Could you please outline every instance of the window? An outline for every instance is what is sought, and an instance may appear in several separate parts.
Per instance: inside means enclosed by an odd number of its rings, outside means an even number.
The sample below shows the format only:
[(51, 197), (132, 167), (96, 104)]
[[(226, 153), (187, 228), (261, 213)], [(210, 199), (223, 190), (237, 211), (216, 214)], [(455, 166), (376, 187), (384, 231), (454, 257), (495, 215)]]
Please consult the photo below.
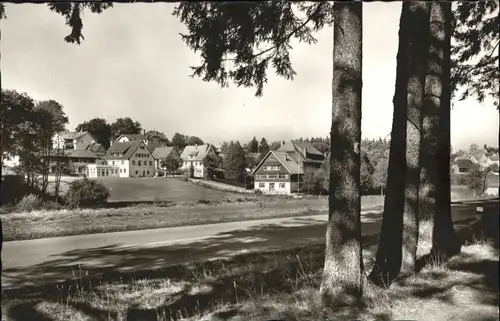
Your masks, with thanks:
[(149, 169), (147, 172), (147, 175), (151, 174), (150, 173)]
[(265, 166), (264, 169), (266, 171), (279, 171), (280, 167), (279, 165), (267, 165), (269, 166)]
[(145, 147), (142, 145), (140, 147), (141, 150), (144, 150)]
[(267, 178), (272, 179), (276, 179), (278, 176), (279, 175), (271, 174), (267, 176), (269, 177)]
[(265, 188), (265, 183), (259, 183), (259, 188)]
[(257, 175), (257, 178), (260, 179), (266, 179), (267, 177), (267, 175), (263, 174)]
[(124, 160), (121, 160), (121, 165), (124, 165)]
[(115, 165), (115, 161), (112, 161), (112, 165)]
[(279, 178), (282, 179), (288, 179), (288, 174), (279, 174)]
[(123, 173), (126, 173), (127, 171), (127, 169), (125, 167), (123, 170)]
[(286, 186), (286, 184), (284, 183), (280, 183), (279, 186), (279, 188), (285, 188)]
[(275, 158), (271, 155), (269, 158), (269, 160), (274, 160)]
[(138, 166), (141, 166), (141, 161), (139, 159), (138, 164)]
[(138, 171), (136, 169), (135, 174), (138, 175)]
[(120, 169), (120, 173), (122, 173), (123, 172), (121, 168)]
[(134, 160), (132, 160), (132, 165), (136, 165), (136, 161)]
[(151, 161), (149, 161), (149, 165), (152, 166), (153, 164), (153, 162)]

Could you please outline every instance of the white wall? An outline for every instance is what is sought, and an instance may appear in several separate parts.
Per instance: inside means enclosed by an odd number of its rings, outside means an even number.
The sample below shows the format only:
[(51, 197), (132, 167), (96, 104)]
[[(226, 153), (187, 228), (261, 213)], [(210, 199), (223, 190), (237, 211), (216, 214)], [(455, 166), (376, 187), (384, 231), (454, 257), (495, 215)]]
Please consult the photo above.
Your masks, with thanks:
[(204, 170), (203, 161), (183, 161), (183, 163), (181, 169), (183, 170), (191, 166), (193, 167), (194, 171), (194, 177), (199, 178), (203, 178), (204, 176)]
[(108, 160), (107, 163), (109, 165), (115, 166), (119, 168), (119, 177), (130, 177), (129, 162), (129, 160)]
[[(91, 164), (86, 166), (87, 170), (87, 173), (86, 173), (89, 178), (104, 177), (119, 177), (119, 171), (117, 166), (100, 165), (92, 164)], [(107, 175), (102, 175), (102, 170), (106, 171), (107, 169)]]
[[(275, 185), (274, 192), (269, 191), (269, 186), (270, 182), (255, 182), (254, 185), (255, 190), (260, 190), (265, 194), (290, 194), (291, 192), (291, 183), (289, 182), (274, 182)], [(280, 188), (280, 184), (284, 184), (284, 186)], [(263, 188), (262, 186), (261, 188), (260, 184), (264, 184)]]

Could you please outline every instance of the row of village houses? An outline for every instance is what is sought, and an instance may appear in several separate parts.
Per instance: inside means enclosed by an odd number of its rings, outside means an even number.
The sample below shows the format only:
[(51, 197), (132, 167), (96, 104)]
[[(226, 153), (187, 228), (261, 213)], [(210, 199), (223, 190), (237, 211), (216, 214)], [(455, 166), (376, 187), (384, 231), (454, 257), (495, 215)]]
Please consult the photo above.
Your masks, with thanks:
[[(174, 148), (166, 145), (167, 140), (162, 134), (154, 131), (141, 134), (129, 135), (122, 135), (112, 142), (107, 150), (97, 142), (94, 136), (87, 132), (66, 132), (56, 135), (53, 140), (54, 146), (58, 149), (64, 151), (64, 160), (69, 166), (70, 172), (91, 178), (104, 177), (153, 177), (160, 170), (164, 170), (162, 161), (168, 158), (172, 153), (176, 153), (182, 160), (182, 170), (192, 167), (192, 177), (197, 178), (204, 178), (206, 170), (202, 161), (211, 153), (219, 156), (220, 150), (216, 146), (209, 144), (194, 146), (186, 146), (180, 153)], [(270, 194), (288, 194), (298, 192), (300, 187), (298, 183), (305, 174), (318, 170), (327, 156), (316, 149), (309, 142), (290, 141), (282, 143), (281, 147), (274, 151), (269, 151), (255, 167), (250, 170), (254, 178), (255, 189)], [(468, 169), (476, 164), (483, 166), (488, 166), (494, 163), (498, 164), (498, 154), (479, 160), (469, 158), (458, 158), (453, 161), (452, 169), (456, 174), (466, 173)], [(259, 154), (251, 155), (261, 159)]]
[[(166, 140), (161, 134), (154, 132), (132, 135), (121, 135), (113, 142), (107, 150), (101, 145), (97, 143), (95, 138), (89, 132), (65, 132), (54, 137), (54, 147), (60, 150), (64, 150), (64, 158), (69, 166), (71, 172), (91, 178), (102, 177), (153, 177), (158, 170), (163, 170), (161, 162), (174, 153), (179, 153), (176, 149), (165, 145)], [(278, 150), (268, 152), (251, 172), (255, 179), (255, 188), (267, 193), (294, 193), (299, 189), (298, 182), (301, 176), (319, 169), (326, 156), (307, 142), (290, 141), (284, 142)], [(211, 153), (216, 155), (220, 153), (219, 149), (215, 146), (210, 144), (195, 146), (186, 146), (179, 155), (182, 161), (181, 169), (192, 167), (192, 174), (194, 178), (204, 178), (206, 170), (202, 161)], [(257, 154), (251, 156), (258, 157), (261, 155)]]

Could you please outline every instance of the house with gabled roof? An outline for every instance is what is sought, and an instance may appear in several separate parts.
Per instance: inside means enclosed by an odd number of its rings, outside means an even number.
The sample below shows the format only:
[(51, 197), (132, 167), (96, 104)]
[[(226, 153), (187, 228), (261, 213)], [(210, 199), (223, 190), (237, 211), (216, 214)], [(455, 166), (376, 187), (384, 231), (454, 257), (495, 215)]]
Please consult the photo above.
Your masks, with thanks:
[(165, 166), (161, 166), (166, 159), (170, 157), (180, 157), (179, 153), (178, 152), (174, 147), (170, 146), (165, 146), (167, 147), (157, 147), (153, 152), (153, 156), (155, 160), (155, 168), (165, 170), (166, 168)]
[(83, 176), (88, 176), (88, 165), (95, 164), (103, 164), (101, 157), (94, 152), (86, 149), (63, 149), (65, 150), (54, 151), (51, 157), (51, 161), (49, 169), (51, 173), (55, 173), (57, 164), (60, 162), (64, 163), (68, 172), (72, 174)]
[(66, 150), (71, 149), (86, 149), (87, 146), (96, 142), (96, 138), (90, 133), (86, 131), (75, 132), (66, 131), (68, 132), (64, 132), (55, 134), (52, 140), (54, 149), (62, 149)]
[(255, 190), (259, 190), (263, 193), (268, 194), (288, 194), (300, 192), (303, 179), (305, 174), (313, 173), (320, 168), (325, 158), (324, 154), (320, 152), (308, 142), (292, 141), (287, 142), (282, 142), (282, 146), (277, 151), (269, 151), (263, 158), (253, 171)]
[(50, 169), (51, 172), (55, 172), (56, 166), (62, 162), (65, 164), (65, 170), (72, 174), (84, 176), (88, 175), (88, 165), (102, 165), (103, 161), (101, 157), (105, 155), (106, 149), (100, 144), (96, 142), (95, 136), (90, 133), (85, 131), (77, 132), (68, 132), (57, 133), (52, 137), (53, 147), (53, 152), (51, 156)]
[(457, 174), (463, 174), (467, 173), (471, 171), (479, 165), (477, 161), (474, 157), (470, 156), (472, 157), (457, 157), (453, 162), (451, 166), (453, 172)]
[(117, 137), (113, 143), (113, 144), (118, 143), (130, 142), (135, 141), (143, 141), (146, 145), (147, 143), (147, 137), (143, 134), (121, 134), (121, 135)]
[(85, 149), (86, 150), (94, 153), (98, 156), (101, 157), (105, 155), (106, 153), (106, 148), (100, 144), (95, 142), (93, 143), (88, 145)]
[(158, 147), (165, 147), (168, 142), (168, 138), (162, 133), (158, 131), (154, 130), (146, 131), (148, 132), (143, 131), (143, 134), (123, 134), (116, 138), (114, 142), (124, 142), (139, 141), (143, 141), (152, 152)]
[(119, 173), (119, 177), (153, 177), (155, 173), (155, 166), (154, 162), (155, 160), (152, 153), (143, 141), (131, 141), (129, 142), (119, 142), (113, 143), (107, 151), (104, 157), (108, 165), (115, 166), (118, 168)]
[(198, 178), (203, 178), (205, 174), (205, 169), (203, 163), (204, 159), (210, 154), (216, 155), (215, 150), (213, 146), (209, 144), (203, 144), (205, 145), (186, 146), (182, 152), (180, 156), (183, 162), (181, 169), (185, 170), (193, 168), (193, 177)]

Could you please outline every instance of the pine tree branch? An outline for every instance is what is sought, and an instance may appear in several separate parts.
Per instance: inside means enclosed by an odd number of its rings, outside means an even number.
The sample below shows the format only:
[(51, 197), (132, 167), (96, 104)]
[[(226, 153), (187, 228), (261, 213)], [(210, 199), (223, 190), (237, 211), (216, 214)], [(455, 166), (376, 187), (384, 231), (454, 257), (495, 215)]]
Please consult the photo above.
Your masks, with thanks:
[[(253, 55), (250, 59), (254, 59), (265, 54), (269, 52), (274, 49), (276, 53), (278, 48), (281, 46), (286, 42), (294, 35), (303, 28), (311, 21), (313, 16), (318, 12), (321, 6), (321, 2), (312, 14), (308, 16), (308, 18), (301, 25), (297, 27), (284, 37), (276, 44), (258, 53)], [(228, 61), (234, 61), (237, 59), (233, 58), (227, 58), (222, 60), (223, 62)]]

